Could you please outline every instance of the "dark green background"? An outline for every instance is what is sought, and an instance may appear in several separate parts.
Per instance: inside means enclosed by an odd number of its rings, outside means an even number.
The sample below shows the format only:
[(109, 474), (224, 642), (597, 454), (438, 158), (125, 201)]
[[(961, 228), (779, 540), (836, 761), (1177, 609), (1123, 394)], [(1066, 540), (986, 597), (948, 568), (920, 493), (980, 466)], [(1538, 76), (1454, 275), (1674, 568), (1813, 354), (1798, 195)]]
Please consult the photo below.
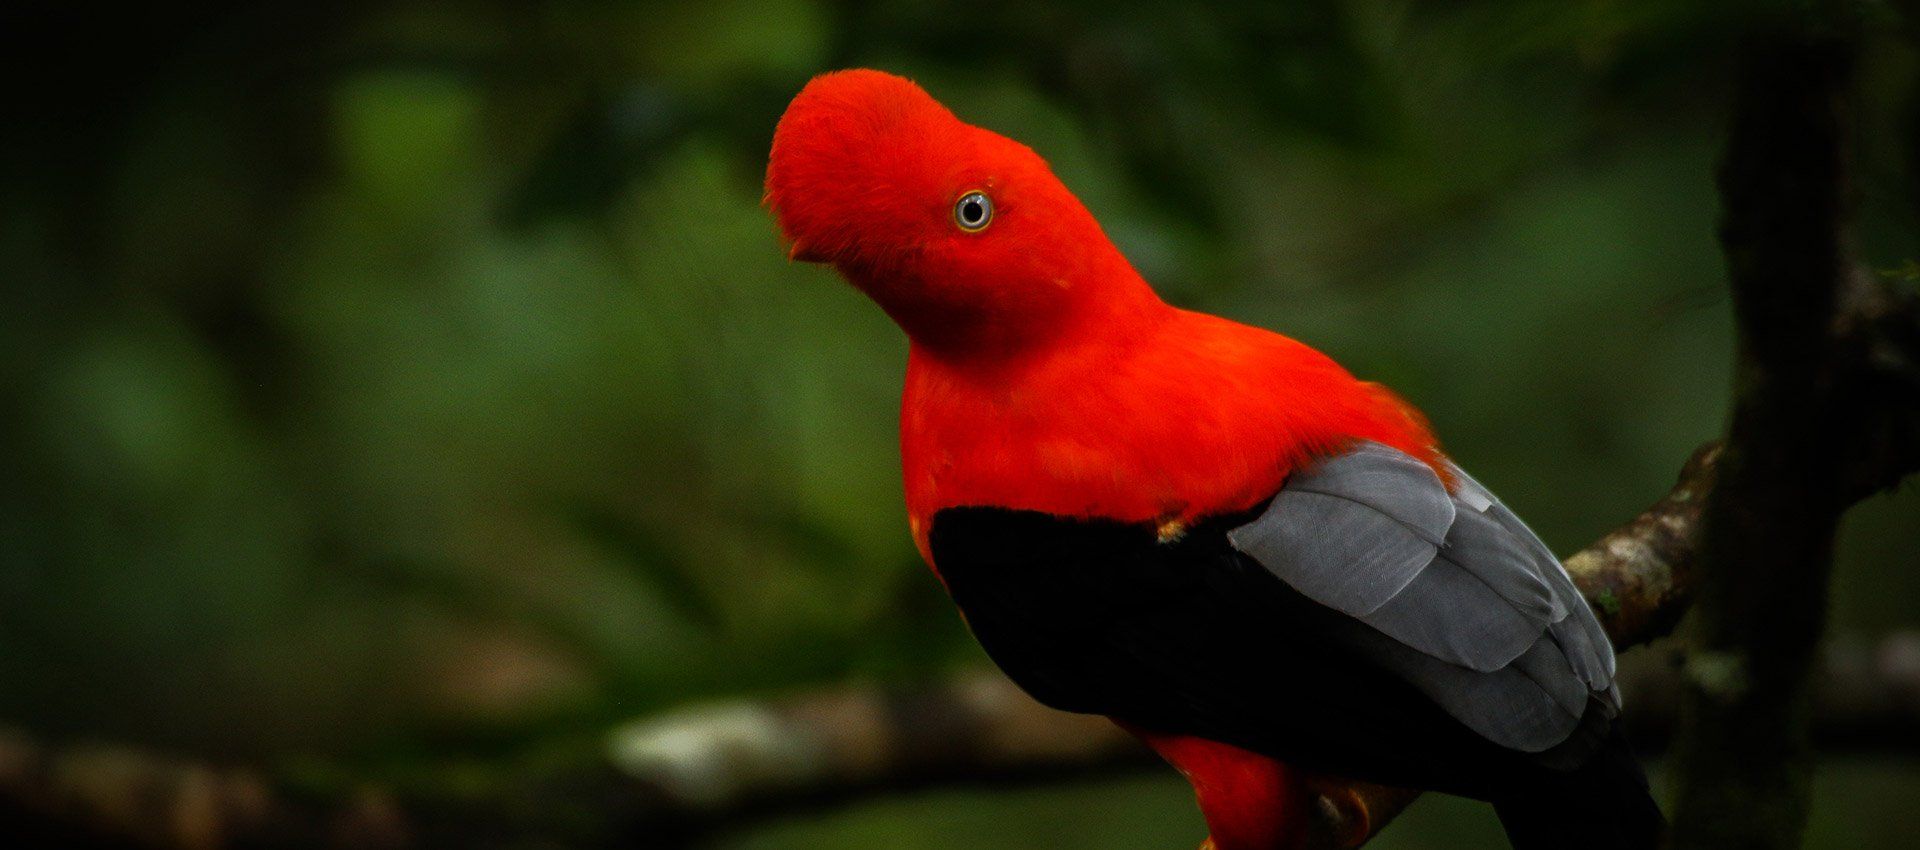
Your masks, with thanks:
[[(900, 503), (895, 410), (905, 342), (883, 316), (823, 268), (790, 264), (758, 198), (767, 143), (784, 103), (814, 72), (861, 64), (913, 75), (964, 118), (1030, 143), (1083, 198), (1129, 257), (1172, 301), (1278, 329), (1318, 346), (1424, 407), (1451, 452), (1564, 552), (1585, 544), (1662, 493), (1688, 452), (1722, 427), (1732, 355), (1712, 185), (1739, 15), (1681, 2), (1316, 2), (1202, 9), (1131, 3), (395, 2), (215, 5), (112, 18), (28, 2), (0, 15), (9, 38), (46, 54), (7, 82), (0, 233), (0, 719), (54, 739), (110, 739), (225, 760), (392, 775), (451, 758), (514, 764), (588, 741), (608, 723), (689, 701), (861, 679), (907, 683), (983, 660), (912, 551)], [(1164, 848), (1197, 845), (1204, 828), (1172, 773), (1039, 790), (924, 794), (795, 819), (724, 839), (727, 848)], [(1912, 162), (1916, 52), (1890, 33), (1869, 41), (1855, 114), (1861, 251), (1876, 269), (1909, 270), (1917, 249)], [(1920, 626), (1920, 501), (1909, 491), (1869, 502), (1847, 519), (1834, 611), (1837, 630), (1867, 635)], [(1887, 755), (1827, 761), (1818, 784), (1814, 847), (1903, 848), (1919, 825), (1920, 761)], [(1434, 798), (1419, 805), (1381, 847), (1487, 847), (1498, 831), (1484, 806)]]

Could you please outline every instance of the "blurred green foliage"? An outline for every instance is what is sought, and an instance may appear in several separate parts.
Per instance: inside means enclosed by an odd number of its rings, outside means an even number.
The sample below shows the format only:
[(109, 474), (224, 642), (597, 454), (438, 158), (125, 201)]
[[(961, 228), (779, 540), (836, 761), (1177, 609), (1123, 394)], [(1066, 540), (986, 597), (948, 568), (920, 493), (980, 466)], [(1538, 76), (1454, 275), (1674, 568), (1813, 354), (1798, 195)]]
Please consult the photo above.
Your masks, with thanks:
[[(109, 737), (237, 758), (336, 758), (373, 767), (455, 756), (521, 754), (675, 702), (866, 676), (904, 682), (982, 660), (912, 550), (902, 519), (894, 438), (904, 343), (880, 313), (819, 268), (788, 264), (758, 198), (766, 145), (786, 99), (818, 70), (864, 64), (912, 74), (965, 118), (1029, 142), (1081, 194), (1129, 256), (1173, 300), (1295, 334), (1422, 405), (1455, 455), (1526, 514), (1557, 549), (1573, 549), (1643, 507), (1723, 421), (1731, 349), (1711, 183), (1737, 11), (1717, 3), (1348, 0), (1210, 7), (1124, 2), (386, 2), (205, 4), (112, 18), (29, 3), (6, 12), (6, 35), (48, 57), (5, 84), (13, 115), (0, 132), (0, 433), (0, 718), (55, 736)], [(1146, 780), (972, 801), (894, 804), (740, 840), (745, 847), (1156, 847), (1198, 841), (1198, 820), (1172, 781)], [(1861, 247), (1875, 268), (1903, 268), (1915, 258), (1914, 50), (1889, 36), (1870, 44), (1858, 112)], [(1920, 502), (1909, 492), (1872, 502), (1849, 519), (1835, 607), (1842, 630), (1920, 626)], [(1450, 801), (1393, 840), (1488, 841), (1485, 813)], [(1828, 787), (1919, 786), (1910, 765), (1839, 769)], [(1900, 842), (1823, 815), (1815, 829), (1855, 848)]]

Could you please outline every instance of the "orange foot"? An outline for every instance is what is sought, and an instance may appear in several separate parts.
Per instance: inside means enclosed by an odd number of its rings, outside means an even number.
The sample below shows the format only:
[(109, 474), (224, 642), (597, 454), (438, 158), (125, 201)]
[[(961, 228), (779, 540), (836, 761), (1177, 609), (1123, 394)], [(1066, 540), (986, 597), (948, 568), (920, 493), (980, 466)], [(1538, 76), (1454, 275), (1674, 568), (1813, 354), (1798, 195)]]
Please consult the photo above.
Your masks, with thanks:
[(1320, 811), (1322, 822), (1331, 828), (1333, 842), (1337, 847), (1350, 848), (1360, 847), (1374, 832), (1373, 819), (1368, 800), (1356, 783), (1331, 777), (1311, 776), (1304, 782), (1315, 798), (1315, 805)]

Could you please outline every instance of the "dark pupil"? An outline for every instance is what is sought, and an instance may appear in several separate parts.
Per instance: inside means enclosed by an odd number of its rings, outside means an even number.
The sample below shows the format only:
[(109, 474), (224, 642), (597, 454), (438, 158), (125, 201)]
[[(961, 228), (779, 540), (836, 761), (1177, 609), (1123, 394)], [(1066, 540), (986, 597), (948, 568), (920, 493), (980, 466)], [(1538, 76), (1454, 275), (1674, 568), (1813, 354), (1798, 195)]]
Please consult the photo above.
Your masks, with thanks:
[(984, 204), (978, 198), (968, 198), (962, 202), (961, 213), (963, 223), (971, 226), (979, 224), (984, 220), (985, 214)]

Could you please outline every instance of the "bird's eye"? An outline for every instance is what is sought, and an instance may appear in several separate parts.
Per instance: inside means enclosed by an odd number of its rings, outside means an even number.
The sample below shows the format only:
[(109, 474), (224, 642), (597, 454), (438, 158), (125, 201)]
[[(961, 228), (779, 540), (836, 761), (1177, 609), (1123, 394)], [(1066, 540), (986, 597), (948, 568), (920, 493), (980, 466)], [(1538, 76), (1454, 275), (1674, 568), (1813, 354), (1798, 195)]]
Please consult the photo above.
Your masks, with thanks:
[(992, 200), (984, 193), (977, 190), (965, 194), (956, 202), (953, 215), (956, 225), (963, 230), (969, 232), (977, 232), (983, 230), (991, 223), (994, 212)]

